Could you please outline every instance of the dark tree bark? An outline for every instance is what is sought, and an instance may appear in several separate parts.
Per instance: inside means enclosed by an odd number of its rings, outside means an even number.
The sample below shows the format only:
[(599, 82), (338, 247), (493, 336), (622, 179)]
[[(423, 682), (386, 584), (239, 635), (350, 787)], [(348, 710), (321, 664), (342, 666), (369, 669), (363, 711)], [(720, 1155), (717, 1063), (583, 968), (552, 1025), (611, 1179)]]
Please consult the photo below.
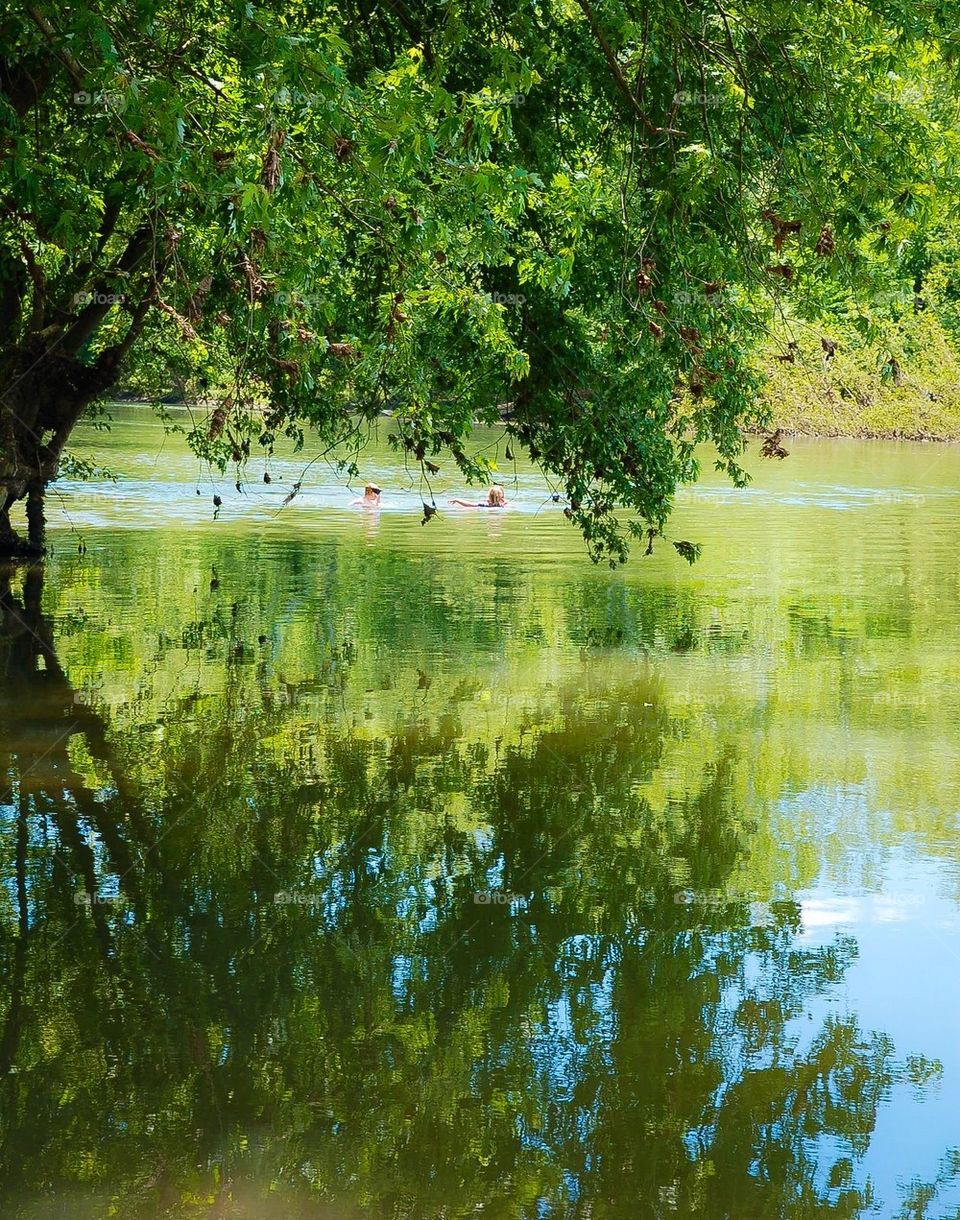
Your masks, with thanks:
[[(88, 404), (105, 391), (115, 381), (116, 372), (106, 367), (81, 365), (77, 360), (49, 350), (37, 359), (29, 347), (7, 362), (6, 395), (0, 381), (0, 557), (16, 558), (38, 556), (44, 552), (44, 502), (47, 485), (56, 477), (62, 452), (72, 430)], [(24, 537), (13, 528), (9, 513), (19, 501), (26, 501), (27, 532)]]
[[(156, 259), (156, 225), (144, 223), (131, 236), (108, 276), (100, 281), (72, 313), (42, 310), (43, 329), (29, 328), (21, 341), (0, 349), (0, 559), (42, 556), (45, 548), (44, 502), (47, 486), (57, 477), (60, 460), (70, 435), (87, 406), (111, 388), (119, 377), (122, 361), (141, 332), (169, 257), (169, 250)], [(118, 306), (117, 288), (151, 259), (149, 277), (137, 307), (124, 306), (132, 317), (123, 341), (102, 351), (91, 364), (79, 356), (107, 316)], [(33, 284), (34, 316), (43, 297), (43, 285), (11, 251), (0, 251), (0, 279), (7, 287), (0, 295), (0, 306), (8, 324), (19, 316), (27, 284)], [(24, 537), (12, 527), (10, 514), (16, 503), (26, 500), (27, 533)]]

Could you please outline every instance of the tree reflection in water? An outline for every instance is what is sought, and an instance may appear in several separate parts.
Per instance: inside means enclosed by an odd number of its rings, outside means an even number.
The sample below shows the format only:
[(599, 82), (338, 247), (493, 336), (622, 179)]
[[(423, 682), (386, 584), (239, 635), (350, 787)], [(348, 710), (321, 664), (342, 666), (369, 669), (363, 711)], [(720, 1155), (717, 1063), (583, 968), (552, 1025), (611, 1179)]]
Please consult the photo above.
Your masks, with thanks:
[(721, 893), (733, 875), (750, 828), (737, 808), (730, 756), (704, 770), (701, 786), (657, 813), (641, 792), (662, 765), (669, 717), (649, 675), (626, 682), (597, 700), (561, 686), (540, 716), (486, 746), (464, 740), (455, 721), (409, 718), (383, 739), (336, 721), (318, 727), (306, 752), (293, 702), (274, 698), (179, 699), (147, 726), (112, 724), (75, 692), (58, 661), (53, 628), (41, 611), (41, 572), (30, 570), (20, 592), (1, 586), (0, 688), (6, 875), (2, 930), (2, 1184), (6, 1216), (241, 1216), (418, 1216), (582, 1216), (815, 1217), (859, 1215), (871, 1202), (855, 1174), (895, 1067), (893, 1046), (836, 1015), (811, 1029), (810, 1002), (835, 990), (856, 951), (849, 937), (819, 948), (800, 943), (797, 905), (773, 902), (758, 921), (747, 902), (678, 903), (676, 892)]

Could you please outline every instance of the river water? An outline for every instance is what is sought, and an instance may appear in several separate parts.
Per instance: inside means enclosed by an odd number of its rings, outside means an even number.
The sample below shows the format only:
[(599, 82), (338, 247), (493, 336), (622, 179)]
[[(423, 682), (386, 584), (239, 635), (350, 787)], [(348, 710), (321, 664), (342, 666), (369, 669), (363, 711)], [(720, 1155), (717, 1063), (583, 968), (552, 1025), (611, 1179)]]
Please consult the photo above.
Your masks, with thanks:
[(785, 462), (751, 462), (754, 484), (737, 493), (712, 474), (679, 497), (669, 533), (704, 545), (692, 568), (668, 544), (616, 571), (594, 566), (537, 472), (507, 461), (495, 433), (481, 435), (513, 503), (506, 513), (455, 511), (445, 501), (467, 490), (441, 473), (432, 489), (441, 513), (421, 526), (422, 489), (388, 445), (386, 420), (359, 463), (385, 490), (380, 513), (349, 508), (351, 493), (326, 461), (292, 453), (251, 467), (240, 484), (211, 475), (141, 407), (117, 407), (110, 433), (86, 433), (77, 445), (121, 477), (65, 484), (50, 511), (54, 552), (42, 575), (6, 577), (0, 645), (0, 831), (0, 1214), (22, 1220), (541, 1217), (670, 1218), (954, 1217), (960, 1214), (960, 557), (960, 449), (906, 444), (795, 441)]

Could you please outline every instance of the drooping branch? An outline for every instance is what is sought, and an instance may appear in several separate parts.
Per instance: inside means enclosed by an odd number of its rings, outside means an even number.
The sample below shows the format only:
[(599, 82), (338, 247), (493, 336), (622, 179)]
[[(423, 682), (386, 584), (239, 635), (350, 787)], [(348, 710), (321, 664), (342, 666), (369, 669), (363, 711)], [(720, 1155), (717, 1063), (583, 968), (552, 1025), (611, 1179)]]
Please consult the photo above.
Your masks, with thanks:
[(597, 19), (589, 0), (578, 0), (579, 6), (588, 20), (595, 38), (598, 43), (607, 62), (617, 88), (628, 104), (632, 112), (639, 120), (649, 135), (656, 136), (667, 134), (680, 135), (684, 133), (673, 129), (659, 127), (651, 121), (642, 108), (624, 75), (616, 56)]

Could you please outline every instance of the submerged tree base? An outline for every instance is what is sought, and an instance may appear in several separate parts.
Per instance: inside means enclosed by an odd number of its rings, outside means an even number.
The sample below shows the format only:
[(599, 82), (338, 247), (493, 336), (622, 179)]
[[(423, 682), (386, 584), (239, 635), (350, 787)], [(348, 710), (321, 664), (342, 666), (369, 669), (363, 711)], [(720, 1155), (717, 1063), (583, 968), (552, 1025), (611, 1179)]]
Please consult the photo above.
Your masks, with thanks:
[(40, 489), (31, 489), (26, 498), (27, 535), (25, 537), (14, 529), (10, 521), (10, 512), (18, 498), (8, 494), (6, 502), (0, 506), (0, 559), (36, 559), (46, 554), (45, 531), (44, 492)]
[(7, 560), (34, 560), (45, 557), (46, 548), (39, 548), (17, 535), (13, 535), (12, 539), (0, 539), (0, 561)]
[(46, 546), (41, 542), (34, 541), (9, 528), (5, 530), (0, 527), (0, 560), (35, 559), (43, 557), (47, 551)]

